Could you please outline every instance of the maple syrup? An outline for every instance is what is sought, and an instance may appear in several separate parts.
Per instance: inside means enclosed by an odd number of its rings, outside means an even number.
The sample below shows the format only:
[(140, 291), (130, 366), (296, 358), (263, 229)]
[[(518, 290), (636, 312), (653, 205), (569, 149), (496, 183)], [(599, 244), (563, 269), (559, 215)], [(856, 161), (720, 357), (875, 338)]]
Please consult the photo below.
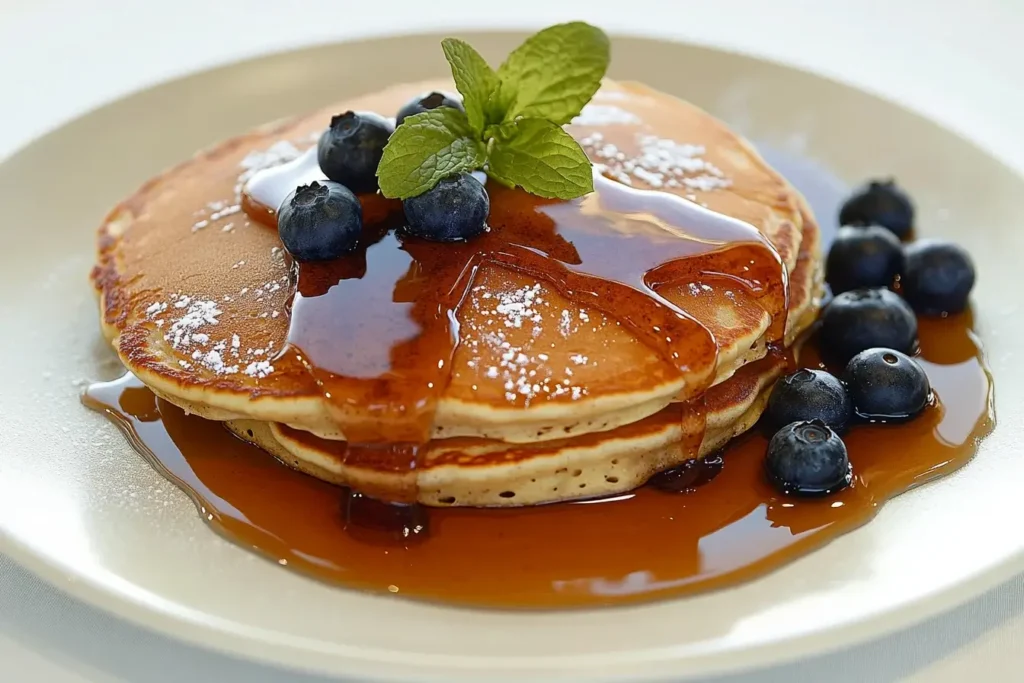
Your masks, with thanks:
[[(672, 193), (635, 189), (604, 177), (594, 168), (594, 192), (573, 201), (551, 201), (489, 182), (490, 208), (487, 232), (468, 241), (440, 243), (403, 235), (401, 207), (395, 202), (392, 220), (364, 220), (364, 232), (355, 252), (331, 262), (297, 263), (297, 289), (291, 309), (287, 351), (309, 370), (324, 396), (332, 418), (346, 438), (343, 464), (356, 459), (391, 460), (389, 470), (406, 472), (403, 485), (372, 493), (400, 502), (416, 500), (416, 461), (419, 447), (430, 440), (438, 399), (447, 387), (459, 336), (456, 315), (482, 265), (495, 265), (530, 276), (549, 285), (577, 305), (599, 309), (619, 322), (687, 379), (685, 398), (699, 398), (716, 376), (718, 349), (714, 335), (682, 308), (659, 293), (663, 287), (718, 284), (745, 289), (771, 316), (770, 342), (782, 338), (788, 302), (787, 269), (772, 244), (752, 225), (707, 209)], [(276, 228), (275, 211), (298, 185), (322, 178), (314, 147), (292, 162), (254, 177), (246, 187), (246, 209), (251, 217)], [(696, 455), (702, 434), (698, 433), (690, 450)]]
[[(758, 576), (871, 519), (886, 499), (964, 465), (974, 453), (979, 440), (993, 428), (992, 385), (969, 313), (942, 319), (920, 318), (920, 358), (936, 395), (936, 402), (913, 421), (899, 425), (855, 425), (845, 437), (854, 473), (852, 486), (823, 500), (783, 497), (766, 482), (762, 469), (767, 437), (756, 429), (728, 444), (719, 456), (690, 464), (635, 491), (605, 499), (510, 509), (432, 508), (386, 505), (289, 469), (259, 449), (232, 436), (220, 424), (194, 417), (158, 398), (132, 377), (90, 387), (83, 400), (115, 421), (141, 454), (192, 497), (212, 526), (231, 539), (293, 569), (350, 587), (463, 604), (510, 607), (590, 606), (640, 601), (721, 587)], [(796, 159), (772, 156), (768, 159), (806, 195), (820, 218), (826, 245), (842, 188)], [(530, 199), (529, 212), (543, 242), (529, 243), (563, 265), (545, 271), (568, 279), (573, 258), (558, 259), (558, 233), (544, 220), (546, 203)], [(813, 337), (802, 346), (797, 367), (824, 367)], [(411, 245), (395, 273), (416, 275), (411, 263), (431, 260)], [(314, 271), (299, 272), (299, 290), (308, 294), (322, 290)], [(390, 239), (384, 231), (377, 246)], [(449, 348), (440, 342), (432, 352)]]
[[(509, 509), (359, 507), (344, 490), (287, 468), (259, 449), (238, 440), (217, 423), (191, 416), (163, 401), (131, 377), (89, 389), (87, 403), (111, 416), (153, 464), (189, 493), (213, 527), (235, 541), (293, 569), (345, 586), (461, 604), (509, 607), (564, 607), (627, 603), (718, 588), (754, 578), (871, 519), (887, 498), (959, 468), (971, 458), (978, 442), (993, 426), (990, 380), (967, 315), (921, 321), (921, 358), (938, 400), (914, 421), (899, 425), (855, 425), (845, 437), (854, 473), (852, 487), (821, 500), (783, 497), (766, 482), (762, 469), (767, 437), (756, 429), (729, 444), (722, 453), (722, 465), (716, 476), (705, 477), (705, 465), (693, 465), (707, 481), (695, 479), (678, 493), (652, 485), (608, 499)], [(800, 365), (822, 367), (813, 339), (806, 343)]]

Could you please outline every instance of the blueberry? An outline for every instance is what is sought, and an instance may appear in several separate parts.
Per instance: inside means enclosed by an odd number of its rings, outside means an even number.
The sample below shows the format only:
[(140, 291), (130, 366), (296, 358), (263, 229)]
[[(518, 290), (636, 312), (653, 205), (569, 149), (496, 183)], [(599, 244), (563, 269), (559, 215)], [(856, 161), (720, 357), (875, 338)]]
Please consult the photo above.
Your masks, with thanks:
[(769, 443), (765, 465), (765, 471), (770, 482), (786, 495), (819, 496), (836, 492), (848, 486), (852, 480), (852, 470), (844, 442), (836, 433), (821, 421), (814, 420), (791, 423), (778, 431)]
[(404, 200), (403, 204), (409, 234), (429, 240), (447, 242), (468, 239), (486, 231), (486, 221), (489, 211), (489, 198), (484, 186), (469, 173), (441, 180), (436, 186), (421, 195)]
[(888, 229), (901, 239), (908, 238), (913, 226), (914, 208), (909, 196), (890, 179), (882, 181), (872, 181), (867, 185), (857, 190), (842, 206), (839, 218), (841, 225), (880, 225)]
[(847, 365), (844, 376), (855, 409), (859, 415), (868, 419), (900, 422), (908, 420), (922, 411), (930, 403), (931, 391), (928, 377), (921, 365), (905, 354), (886, 348), (872, 348), (861, 352), (852, 358)]
[(394, 129), (390, 122), (375, 113), (350, 111), (333, 117), (330, 126), (320, 137), (317, 150), (319, 167), (329, 179), (344, 185), (356, 193), (370, 193), (378, 190), (376, 172), (383, 153), (383, 149)]
[(826, 267), (826, 279), (834, 294), (860, 288), (889, 287), (903, 268), (904, 259), (900, 242), (892, 232), (879, 226), (840, 228), (827, 256)]
[(400, 125), (406, 117), (425, 112), (440, 107), (449, 107), (464, 111), (463, 104), (457, 96), (444, 92), (435, 91), (422, 94), (405, 104), (398, 112), (396, 118), (396, 125)]
[(852, 290), (835, 296), (825, 309), (822, 316), (819, 340), (822, 353), (826, 356), (844, 363), (861, 351), (874, 347), (885, 347), (912, 354), (917, 348), (918, 325), (913, 310), (901, 297), (886, 289), (877, 288)]
[(659, 472), (652, 476), (648, 483), (653, 487), (663, 491), (675, 493), (691, 493), (701, 486), (710, 482), (723, 470), (724, 460), (721, 453), (714, 453), (698, 459), (691, 458), (672, 468)]
[(975, 282), (975, 269), (970, 256), (962, 247), (947, 241), (933, 240), (922, 240), (908, 245), (905, 250), (906, 266), (901, 282), (902, 293), (913, 308), (920, 313), (937, 315), (962, 312), (967, 306), (969, 294)]
[(836, 377), (822, 370), (808, 369), (800, 369), (777, 382), (770, 395), (765, 416), (767, 422), (773, 430), (797, 421), (819, 420), (838, 433), (845, 431), (852, 416), (852, 404), (844, 386)]
[(280, 238), (288, 252), (299, 262), (333, 260), (353, 250), (357, 245), (362, 229), (362, 210), (358, 199), (348, 188), (336, 182), (322, 181), (299, 187), (287, 197), (278, 212), (278, 229)]

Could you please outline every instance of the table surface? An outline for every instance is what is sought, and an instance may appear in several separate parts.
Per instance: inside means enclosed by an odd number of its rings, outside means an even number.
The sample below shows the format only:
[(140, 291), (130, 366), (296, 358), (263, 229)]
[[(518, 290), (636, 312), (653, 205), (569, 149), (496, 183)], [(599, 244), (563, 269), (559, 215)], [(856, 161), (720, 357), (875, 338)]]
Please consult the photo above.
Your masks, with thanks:
[[(359, 4), (322, 0), (286, 3), (257, 0), (178, 0), (174, 3), (132, 2), (128, 0), (37, 0), (33, 3), (0, 0), (0, 92), (5, 105), (0, 130), (0, 160), (37, 136), (101, 104), (148, 85), (189, 72), (261, 54), (311, 44), (411, 30), (492, 26), (538, 26), (581, 17), (614, 31), (671, 38), (737, 50), (802, 67), (869, 90), (924, 112), (955, 130), (970, 130), (973, 140), (1024, 173), (1024, 53), (1018, 37), (1024, 22), (1024, 4), (1014, 0), (830, 0), (715, 0), (633, 0), (629, 2), (520, 0), (505, 3), (427, 0)], [(134, 626), (69, 598), (0, 555), (0, 681), (157, 683), (185, 681), (327, 683), (328, 679), (288, 672), (187, 646)], [(967, 604), (892, 636), (790, 665), (717, 679), (718, 683), (790, 682), (1019, 680), (1024, 661), (1024, 635), (1024, 576), (1020, 576)]]

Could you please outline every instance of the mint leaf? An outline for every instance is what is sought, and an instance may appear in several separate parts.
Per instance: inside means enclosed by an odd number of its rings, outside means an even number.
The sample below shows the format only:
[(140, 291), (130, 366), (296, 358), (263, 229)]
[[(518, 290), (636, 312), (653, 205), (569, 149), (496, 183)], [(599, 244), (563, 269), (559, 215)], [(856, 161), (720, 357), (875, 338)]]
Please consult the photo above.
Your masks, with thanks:
[(573, 22), (549, 27), (532, 36), (510, 54), (497, 73), (500, 83), (495, 108), (505, 110), (504, 120), (511, 121), (518, 117), (532, 117), (543, 118), (557, 124), (565, 124), (580, 113), (581, 109), (596, 93), (610, 61), (610, 45), (607, 36), (599, 29), (583, 22)]
[(518, 186), (530, 193), (547, 198), (572, 199), (593, 191), (593, 180), (591, 163), (579, 144), (559, 126), (550, 121), (538, 118), (525, 118), (502, 125), (494, 138), (494, 146), (488, 159), (488, 174), (498, 181), (508, 185)]
[(482, 142), (474, 135), (465, 113), (450, 107), (440, 107), (435, 109), (406, 118), (391, 136), (384, 149), (377, 173), (380, 188), (385, 197), (403, 199), (421, 194), (430, 189), (440, 180), (451, 175), (480, 168), (485, 161), (485, 148)]
[(466, 42), (452, 38), (447, 38), (442, 41), (442, 47), (447, 60), (449, 62), (456, 87), (463, 97), (463, 104), (471, 127), (478, 134), (482, 132), (486, 121), (486, 113), (490, 96), (498, 87), (498, 78), (494, 71), (477, 51)]
[[(496, 124), (502, 122), (511, 103), (515, 96), (514, 88), (505, 88), (500, 80), (488, 99), (485, 109), (485, 123), (492, 124)], [(485, 132), (485, 140), (487, 136)]]
[(610, 43), (602, 31), (581, 21), (553, 26), (527, 39), (495, 72), (477, 51), (463, 41), (449, 37), (441, 43), (457, 87), (462, 96), (465, 112), (443, 107), (407, 118), (394, 133), (385, 148), (377, 173), (381, 192), (388, 197), (405, 199), (425, 192), (445, 177), (485, 167), (493, 180), (547, 198), (571, 199), (593, 191), (592, 165), (578, 143), (560, 127), (573, 119), (599, 88), (610, 59)]

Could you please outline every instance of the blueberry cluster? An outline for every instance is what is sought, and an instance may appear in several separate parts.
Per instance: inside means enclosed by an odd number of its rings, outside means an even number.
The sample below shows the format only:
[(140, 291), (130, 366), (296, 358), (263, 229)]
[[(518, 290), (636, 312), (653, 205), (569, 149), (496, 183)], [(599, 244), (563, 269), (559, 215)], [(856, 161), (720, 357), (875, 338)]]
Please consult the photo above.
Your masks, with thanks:
[(944, 315), (964, 311), (975, 280), (975, 271), (970, 257), (964, 249), (950, 242), (939, 240), (911, 241), (914, 209), (907, 195), (890, 180), (883, 182), (875, 181), (858, 190), (843, 205), (840, 212), (840, 228), (826, 260), (826, 279), (834, 295), (839, 295), (852, 290), (868, 288), (897, 288), (914, 310), (926, 315)]
[[(288, 252), (299, 262), (332, 260), (356, 250), (362, 233), (362, 209), (357, 195), (378, 192), (377, 171), (384, 149), (395, 127), (390, 121), (375, 113), (350, 111), (334, 117), (319, 139), (317, 147), (318, 163), (327, 180), (296, 188), (284, 201), (278, 211), (279, 236)], [(489, 208), (488, 194), (482, 184), (470, 174), (462, 174), (443, 180), (425, 194), (405, 200), (406, 230), (412, 236), (435, 241), (455, 241), (468, 239), (484, 232)], [(444, 106), (463, 109), (458, 96), (437, 92), (422, 94), (405, 105), (397, 112), (396, 121), (399, 126), (406, 117)]]
[(830, 494), (847, 486), (852, 480), (852, 468), (841, 435), (857, 421), (898, 422), (914, 419), (933, 399), (927, 374), (913, 356), (918, 351), (918, 328), (916, 314), (945, 316), (965, 310), (975, 279), (974, 265), (965, 250), (955, 244), (937, 240), (910, 241), (913, 225), (913, 206), (908, 196), (891, 180), (871, 182), (853, 194), (841, 208), (839, 231), (826, 259), (826, 280), (835, 295), (821, 317), (818, 338), (823, 358), (844, 367), (840, 378), (820, 369), (801, 369), (778, 382), (769, 398), (764, 420), (775, 433), (769, 444), (764, 467), (769, 481), (786, 494), (810, 496)]

